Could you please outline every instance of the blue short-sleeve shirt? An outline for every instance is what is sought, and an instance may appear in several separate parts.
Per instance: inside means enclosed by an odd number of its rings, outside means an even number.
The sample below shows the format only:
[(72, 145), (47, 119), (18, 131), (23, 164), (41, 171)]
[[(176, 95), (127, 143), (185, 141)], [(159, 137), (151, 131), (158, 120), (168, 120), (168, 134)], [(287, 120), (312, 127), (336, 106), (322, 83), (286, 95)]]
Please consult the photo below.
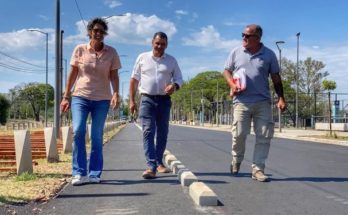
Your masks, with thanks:
[(276, 55), (272, 50), (266, 47), (262, 44), (260, 49), (256, 54), (251, 54), (248, 50), (241, 46), (236, 48), (232, 50), (227, 59), (225, 63), (224, 69), (229, 71), (232, 73), (242, 68), (246, 69), (245, 70), (246, 76), (246, 90), (242, 92), (238, 95), (233, 98), (233, 103), (252, 103), (267, 100), (271, 100), (270, 92), (269, 87), (269, 78), (271, 73), (279, 73), (279, 67)]

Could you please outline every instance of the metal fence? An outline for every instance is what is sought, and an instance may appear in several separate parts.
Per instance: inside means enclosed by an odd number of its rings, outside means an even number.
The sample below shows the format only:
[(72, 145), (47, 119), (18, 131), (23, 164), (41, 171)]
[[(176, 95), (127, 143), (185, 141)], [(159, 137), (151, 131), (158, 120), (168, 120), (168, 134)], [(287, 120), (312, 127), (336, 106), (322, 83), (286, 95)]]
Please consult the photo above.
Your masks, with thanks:
[[(330, 118), (332, 123), (348, 123), (348, 94), (344, 93), (307, 93), (309, 94), (301, 93), (298, 96), (298, 104), (297, 115), (298, 127), (314, 127), (316, 122), (329, 122)], [(200, 105), (200, 107), (191, 108), (191, 110), (186, 111), (185, 107), (173, 104), (171, 116), (171, 120), (176, 121), (180, 121), (188, 123), (193, 122), (200, 124), (204, 123), (217, 124), (231, 125), (233, 120), (233, 109), (232, 100), (223, 100), (225, 101), (213, 102), (208, 104)], [(296, 127), (296, 102), (294, 94), (292, 97), (286, 98), (287, 102), (287, 108), (284, 112), (280, 114), (281, 121), (281, 125), (287, 127)], [(276, 106), (277, 99), (274, 95), (272, 99), (272, 106), (273, 118), (276, 124), (279, 124), (279, 112)], [(194, 109), (196, 111), (190, 111)]]

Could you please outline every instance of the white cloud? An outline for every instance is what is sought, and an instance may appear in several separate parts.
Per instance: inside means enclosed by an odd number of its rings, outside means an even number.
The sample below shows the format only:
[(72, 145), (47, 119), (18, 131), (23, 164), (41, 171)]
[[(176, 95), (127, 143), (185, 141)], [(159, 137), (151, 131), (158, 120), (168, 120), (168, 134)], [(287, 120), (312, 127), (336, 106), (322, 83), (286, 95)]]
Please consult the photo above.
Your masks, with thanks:
[(193, 33), (188, 37), (183, 38), (183, 44), (187, 46), (194, 46), (211, 49), (221, 49), (227, 51), (229, 51), (234, 47), (241, 44), (241, 40), (227, 40), (221, 37), (219, 32), (211, 25), (209, 25), (209, 26), (201, 28), (201, 30), (202, 31)]
[[(0, 50), (7, 53), (15, 53), (27, 51), (33, 48), (45, 47), (46, 36), (44, 34), (37, 32), (33, 32), (29, 31), (26, 29), (22, 29), (20, 30), (11, 32), (1, 33), (0, 34)], [(54, 29), (36, 29), (43, 32), (47, 32), (49, 33), (54, 32)], [(49, 37), (49, 43), (52, 42), (50, 41), (51, 37)]]
[(177, 10), (174, 12), (178, 15), (188, 15), (188, 12), (183, 10)]
[[(125, 16), (117, 16), (111, 17), (107, 20), (109, 28), (107, 39), (112, 42), (127, 44), (148, 45), (150, 44), (153, 34), (158, 31), (164, 31), (170, 39), (177, 31), (177, 30), (173, 22), (161, 19), (155, 15), (147, 16), (136, 14), (127, 13)], [(0, 50), (10, 54), (15, 52), (17, 57), (19, 53), (27, 52), (34, 48), (37, 49), (44, 47), (45, 43), (45, 35), (38, 32), (31, 32), (26, 29), (21, 29), (21, 30), (10, 32), (0, 33)], [(74, 45), (87, 42), (88, 38), (86, 28), (82, 20), (76, 22), (77, 33), (74, 35), (65, 35), (64, 40), (65, 45)], [(49, 49), (53, 51), (52, 47), (55, 37), (54, 35), (55, 29), (36, 29), (38, 30), (49, 33)]]
[(158, 31), (162, 31), (166, 33), (169, 38), (174, 35), (177, 31), (175, 26), (172, 22), (165, 20), (161, 19), (155, 15), (147, 16), (140, 14), (134, 14), (128, 13), (123, 16), (115, 16), (108, 19), (109, 32), (108, 40), (119, 43), (130, 44), (148, 45), (151, 41), (153, 34)]
[[(108, 32), (107, 40), (111, 42), (127, 44), (148, 45), (150, 44), (153, 34), (158, 31), (162, 31), (166, 33), (169, 38), (174, 35), (177, 31), (175, 26), (172, 22), (161, 19), (155, 15), (146, 16), (139, 14), (135, 14), (127, 13), (123, 16), (113, 16), (107, 19), (109, 29)], [(82, 21), (78, 21), (76, 24), (78, 33), (76, 35), (72, 35), (65, 38), (65, 44), (76, 44), (88, 41), (86, 29)]]
[(104, 3), (106, 5), (110, 8), (114, 8), (122, 5), (123, 4), (119, 1), (113, 0), (105, 0)]
[(247, 24), (248, 23), (239, 22), (227, 21), (229, 22), (224, 22), (224, 25), (229, 26), (246, 26)]

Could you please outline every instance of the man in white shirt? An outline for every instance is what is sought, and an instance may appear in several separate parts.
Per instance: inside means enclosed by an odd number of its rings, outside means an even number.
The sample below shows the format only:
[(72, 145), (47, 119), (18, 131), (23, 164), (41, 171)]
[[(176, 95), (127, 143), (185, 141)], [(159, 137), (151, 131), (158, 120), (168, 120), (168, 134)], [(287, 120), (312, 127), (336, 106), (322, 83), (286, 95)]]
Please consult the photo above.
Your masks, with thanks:
[[(180, 88), (183, 82), (181, 71), (175, 58), (165, 53), (168, 43), (168, 39), (166, 34), (162, 32), (158, 32), (154, 34), (152, 41), (152, 51), (143, 53), (139, 55), (134, 66), (130, 82), (130, 112), (133, 114), (137, 108), (135, 101), (135, 95), (138, 87), (141, 95), (140, 110), (140, 117), (142, 124), (144, 149), (148, 168), (142, 175), (144, 179), (151, 179), (156, 177), (156, 172), (167, 173), (170, 171), (163, 165), (163, 154), (166, 148), (168, 132), (171, 103), (170, 95)], [(155, 135), (156, 137), (156, 145), (155, 142)]]

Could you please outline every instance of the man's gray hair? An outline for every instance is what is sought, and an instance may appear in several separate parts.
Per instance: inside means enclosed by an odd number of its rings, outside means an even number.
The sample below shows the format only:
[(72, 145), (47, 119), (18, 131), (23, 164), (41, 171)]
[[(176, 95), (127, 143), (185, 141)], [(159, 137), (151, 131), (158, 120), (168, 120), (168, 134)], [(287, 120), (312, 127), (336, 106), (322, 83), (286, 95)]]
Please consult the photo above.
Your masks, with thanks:
[(259, 25), (255, 24), (251, 24), (246, 26), (248, 28), (254, 28), (256, 32), (256, 33), (261, 39), (263, 32), (262, 27)]

